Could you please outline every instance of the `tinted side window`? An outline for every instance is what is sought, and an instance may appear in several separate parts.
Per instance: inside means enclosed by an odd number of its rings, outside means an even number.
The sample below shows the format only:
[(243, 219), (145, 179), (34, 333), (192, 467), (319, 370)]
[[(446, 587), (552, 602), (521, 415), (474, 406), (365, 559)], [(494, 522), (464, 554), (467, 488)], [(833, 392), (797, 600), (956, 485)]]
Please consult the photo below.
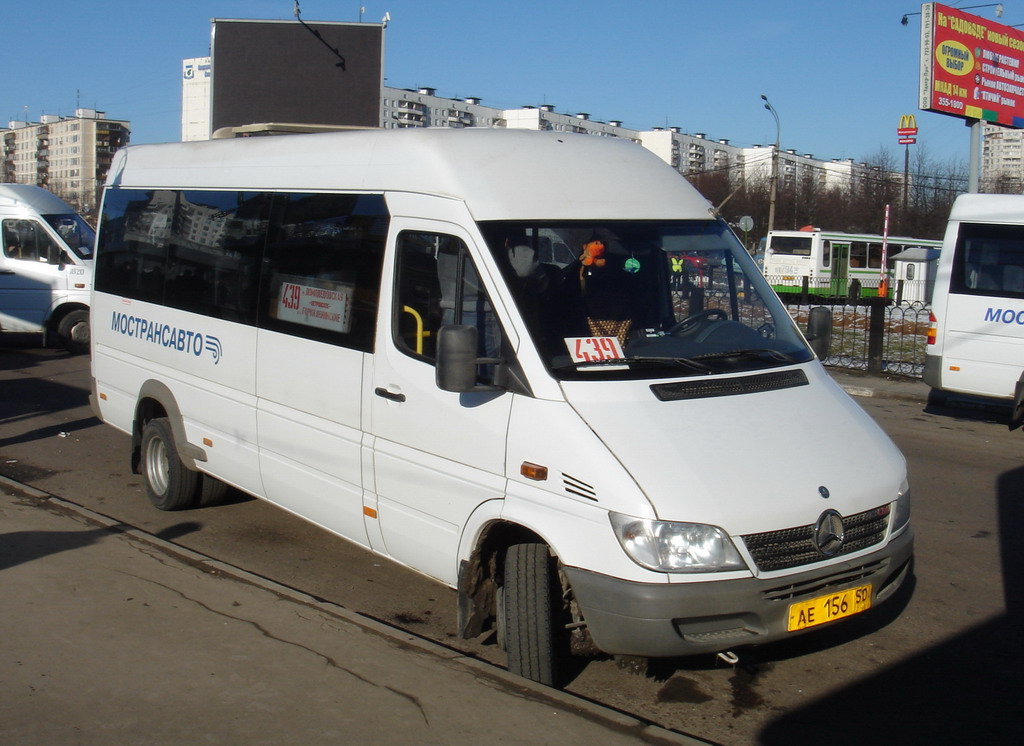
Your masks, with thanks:
[(110, 190), (105, 197), (96, 278), (97, 290), (247, 324), (254, 324), (259, 266), (269, 211), (269, 195), (258, 193), (206, 191), (136, 190)]
[(964, 224), (960, 228), (954, 258), (951, 282), (951, 291), (971, 295), (1024, 298), (1024, 227), (1008, 225)]
[(372, 351), (375, 331), (384, 248), (388, 225), (388, 215), (383, 197), (378, 195), (304, 194), (276, 194), (268, 230), (260, 319), (260, 326), (273, 330), (365, 351)]

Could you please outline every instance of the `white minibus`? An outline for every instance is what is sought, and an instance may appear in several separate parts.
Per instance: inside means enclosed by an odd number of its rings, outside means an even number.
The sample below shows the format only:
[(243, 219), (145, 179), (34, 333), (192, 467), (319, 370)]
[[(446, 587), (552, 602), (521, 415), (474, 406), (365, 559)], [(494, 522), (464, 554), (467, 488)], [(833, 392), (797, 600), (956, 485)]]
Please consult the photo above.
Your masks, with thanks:
[(71, 206), (50, 192), (38, 186), (0, 183), (0, 331), (56, 334), (64, 345), (74, 351), (87, 351), (89, 347), (88, 313), (92, 286), (92, 253), (95, 236), (93, 230)]
[[(513, 672), (554, 685), (568, 650), (641, 657), (715, 653), (785, 638), (863, 612), (892, 597), (911, 571), (910, 499), (904, 458), (891, 441), (833, 381), (728, 226), (676, 171), (632, 142), (581, 135), (496, 129), (358, 131), (129, 147), (118, 154), (108, 175), (99, 227), (93, 319), (93, 403), (102, 420), (131, 435), (131, 458), (157, 508), (174, 510), (202, 505), (224, 483), (263, 499), (456, 590), (460, 636), (501, 643)], [(821, 318), (809, 336), (824, 340)], [(823, 436), (823, 421), (843, 442)]]
[(943, 391), (1008, 400), (1020, 399), (1022, 377), (1024, 373), (1024, 195), (967, 194), (957, 197), (951, 211), (937, 272), (924, 374), (924, 379), (941, 397)]

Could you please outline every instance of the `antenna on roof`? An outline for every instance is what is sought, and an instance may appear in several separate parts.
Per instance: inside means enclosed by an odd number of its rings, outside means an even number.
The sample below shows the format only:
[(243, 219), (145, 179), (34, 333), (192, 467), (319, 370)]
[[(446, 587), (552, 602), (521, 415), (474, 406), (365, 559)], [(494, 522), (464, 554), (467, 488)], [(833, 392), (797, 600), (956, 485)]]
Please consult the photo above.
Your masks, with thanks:
[(308, 26), (301, 18), (301, 13), (299, 5), (299, 0), (294, 0), (294, 16), (299, 23), (311, 33), (333, 53), (340, 60), (334, 65), (344, 71), (346, 70), (346, 62), (344, 57), (337, 48), (331, 46), (321, 35), (319, 31)]

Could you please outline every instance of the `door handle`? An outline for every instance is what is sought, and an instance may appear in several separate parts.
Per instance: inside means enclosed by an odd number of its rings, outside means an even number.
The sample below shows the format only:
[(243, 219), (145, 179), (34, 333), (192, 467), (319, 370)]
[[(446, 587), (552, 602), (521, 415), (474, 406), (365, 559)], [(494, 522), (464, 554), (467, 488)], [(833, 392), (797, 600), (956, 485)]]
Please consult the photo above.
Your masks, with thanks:
[(13, 275), (15, 274), (14, 270), (6, 269), (2, 270), (0, 270), (0, 275)]
[(373, 391), (376, 395), (389, 400), (398, 402), (402, 402), (406, 401), (406, 396), (402, 393), (396, 393), (389, 391), (383, 387), (378, 387)]

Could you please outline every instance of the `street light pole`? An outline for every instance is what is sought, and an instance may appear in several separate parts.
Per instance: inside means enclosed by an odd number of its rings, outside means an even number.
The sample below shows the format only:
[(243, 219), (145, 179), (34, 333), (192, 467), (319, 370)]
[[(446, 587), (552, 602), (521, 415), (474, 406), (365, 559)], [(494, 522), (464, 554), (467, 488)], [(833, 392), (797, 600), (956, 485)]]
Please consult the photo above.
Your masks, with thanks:
[(768, 231), (774, 230), (774, 223), (776, 203), (779, 162), (780, 136), (780, 121), (776, 111), (769, 101), (766, 95), (762, 94), (761, 98), (764, 102), (764, 108), (768, 110), (774, 118), (776, 125), (776, 137), (772, 154), (772, 168), (770, 180), (770, 202), (768, 224)]

